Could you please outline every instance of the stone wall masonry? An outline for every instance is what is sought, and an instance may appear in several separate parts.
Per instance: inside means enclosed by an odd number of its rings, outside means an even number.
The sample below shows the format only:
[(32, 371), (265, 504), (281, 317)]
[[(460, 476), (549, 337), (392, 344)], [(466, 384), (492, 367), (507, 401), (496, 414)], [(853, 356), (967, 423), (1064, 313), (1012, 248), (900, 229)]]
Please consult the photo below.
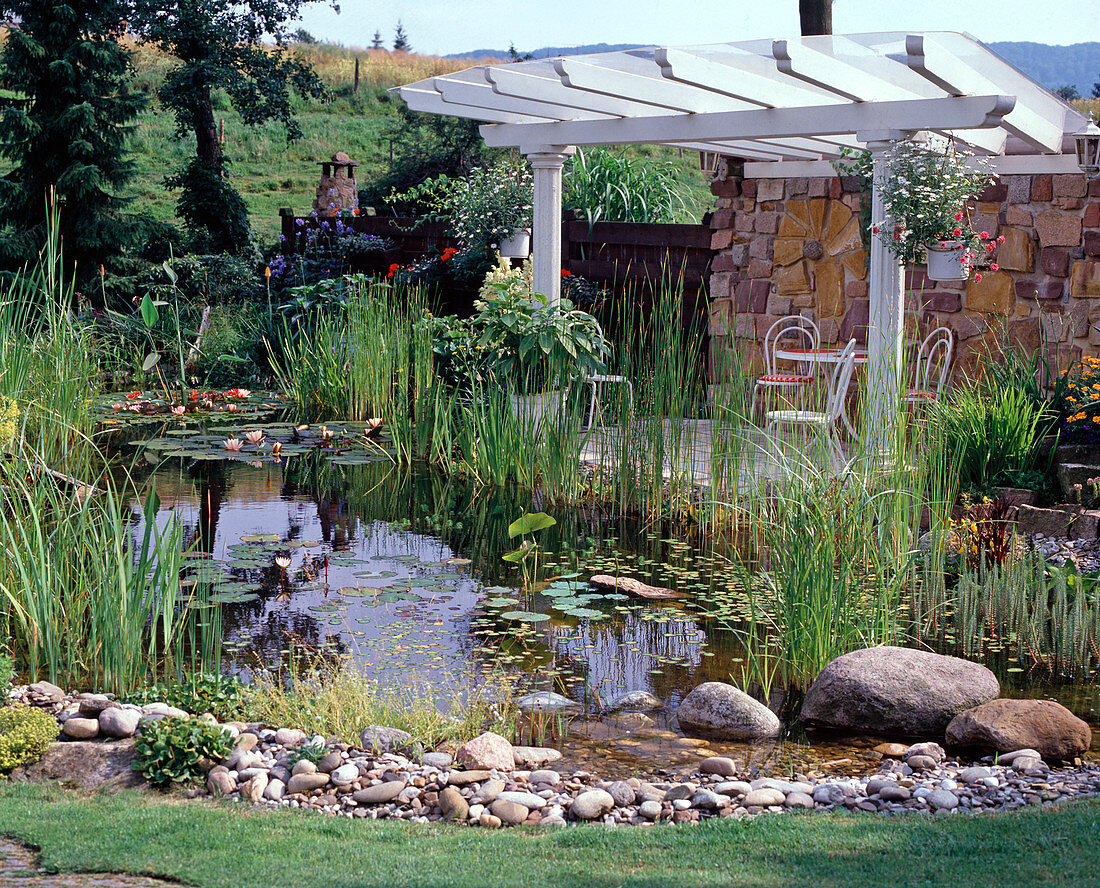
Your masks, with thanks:
[[(1100, 355), (1100, 179), (1088, 180), (1084, 174), (1002, 176), (969, 206), (974, 227), (1005, 238), (996, 255), (999, 271), (982, 270), (982, 281), (932, 282), (920, 266), (906, 271), (906, 333), (914, 341), (941, 324), (956, 332), (955, 373), (973, 374), (983, 353), (995, 345), (1003, 330), (1024, 348), (1037, 349), (1044, 340), (1063, 366), (1083, 355)], [(865, 342), (869, 310), (866, 251), (861, 239), (860, 208), (868, 198), (853, 177), (742, 179), (733, 161), (723, 161), (711, 186), (717, 208), (711, 220), (717, 252), (710, 277), (710, 330), (713, 367), (722, 367), (732, 351), (741, 364), (759, 365), (761, 340), (772, 323), (786, 314), (803, 314), (818, 323), (824, 343)]]

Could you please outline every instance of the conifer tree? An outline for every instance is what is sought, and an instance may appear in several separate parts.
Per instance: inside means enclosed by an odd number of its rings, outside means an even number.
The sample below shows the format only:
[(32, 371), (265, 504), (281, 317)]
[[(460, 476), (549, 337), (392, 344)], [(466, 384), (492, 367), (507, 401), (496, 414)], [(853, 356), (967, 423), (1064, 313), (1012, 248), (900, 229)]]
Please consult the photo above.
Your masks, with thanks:
[(393, 45), (393, 50), (411, 52), (412, 48), (409, 42), (401, 21), (399, 20), (396, 27)]
[(145, 99), (129, 91), (130, 53), (118, 43), (124, 11), (117, 0), (0, 0), (0, 16), (10, 28), (0, 58), (0, 86), (19, 96), (0, 111), (0, 154), (14, 165), (0, 183), (0, 263), (10, 268), (34, 259), (46, 240), (47, 196), (52, 190), (59, 212), (63, 254), (81, 280), (95, 279), (103, 263), (110, 268), (127, 243), (118, 190), (132, 177), (133, 164), (126, 156), (126, 141)]
[(370, 47), (372, 49), (384, 49), (384, 45), (381, 30), (375, 30)]

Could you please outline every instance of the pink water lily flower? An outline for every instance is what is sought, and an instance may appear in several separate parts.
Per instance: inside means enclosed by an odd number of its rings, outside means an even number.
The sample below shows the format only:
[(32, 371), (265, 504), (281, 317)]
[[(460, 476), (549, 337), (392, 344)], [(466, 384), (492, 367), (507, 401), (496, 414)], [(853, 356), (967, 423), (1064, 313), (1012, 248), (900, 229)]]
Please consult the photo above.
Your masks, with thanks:
[(244, 441), (235, 437), (230, 437), (224, 441), (224, 445), (225, 449), (234, 452), (239, 452), (243, 449)]
[(172, 406), (172, 414), (179, 416), (183, 415), (186, 411), (186, 407), (182, 405)]
[(264, 432), (260, 430), (254, 430), (246, 433), (245, 437), (251, 444), (258, 444), (264, 439)]

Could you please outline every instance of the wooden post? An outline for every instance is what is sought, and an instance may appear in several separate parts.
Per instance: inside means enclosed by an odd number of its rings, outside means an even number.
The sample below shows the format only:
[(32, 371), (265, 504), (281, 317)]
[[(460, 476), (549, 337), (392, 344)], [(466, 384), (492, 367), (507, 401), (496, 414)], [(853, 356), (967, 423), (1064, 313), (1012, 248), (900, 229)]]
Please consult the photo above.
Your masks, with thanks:
[(827, 35), (832, 34), (832, 0), (799, 0), (800, 31), (802, 36)]
[(357, 93), (359, 88), (360, 78), (360, 60), (358, 56), (356, 56), (355, 61), (354, 72), (353, 93)]

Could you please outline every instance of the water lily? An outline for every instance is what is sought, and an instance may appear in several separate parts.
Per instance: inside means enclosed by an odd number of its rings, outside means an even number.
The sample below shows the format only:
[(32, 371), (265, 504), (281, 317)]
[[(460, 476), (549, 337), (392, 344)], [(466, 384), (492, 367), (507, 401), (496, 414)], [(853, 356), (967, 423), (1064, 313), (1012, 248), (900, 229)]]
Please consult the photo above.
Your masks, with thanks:
[(285, 570), (291, 565), (291, 557), (284, 555), (279, 555), (275, 557), (275, 563), (280, 569)]
[(282, 448), (281, 442), (275, 441), (271, 446), (271, 451), (274, 456), (277, 457), (281, 454)]
[(177, 405), (172, 407), (172, 414), (179, 416), (183, 415), (186, 411), (186, 407), (182, 405)]
[(258, 444), (264, 439), (264, 432), (260, 430), (254, 430), (246, 433), (245, 437), (251, 444)]
[(334, 432), (323, 425), (321, 428), (321, 436), (323, 441), (328, 441), (332, 440), (334, 436)]
[(251, 390), (240, 388), (232, 388), (225, 392), (225, 398), (247, 399), (251, 396)]
[(371, 437), (377, 434), (381, 429), (383, 421), (381, 417), (376, 417), (374, 418), (369, 418), (366, 422), (366, 426), (364, 430), (365, 437)]
[(243, 449), (244, 443), (242, 440), (231, 436), (225, 440), (224, 445), (225, 449), (234, 452), (239, 452)]

